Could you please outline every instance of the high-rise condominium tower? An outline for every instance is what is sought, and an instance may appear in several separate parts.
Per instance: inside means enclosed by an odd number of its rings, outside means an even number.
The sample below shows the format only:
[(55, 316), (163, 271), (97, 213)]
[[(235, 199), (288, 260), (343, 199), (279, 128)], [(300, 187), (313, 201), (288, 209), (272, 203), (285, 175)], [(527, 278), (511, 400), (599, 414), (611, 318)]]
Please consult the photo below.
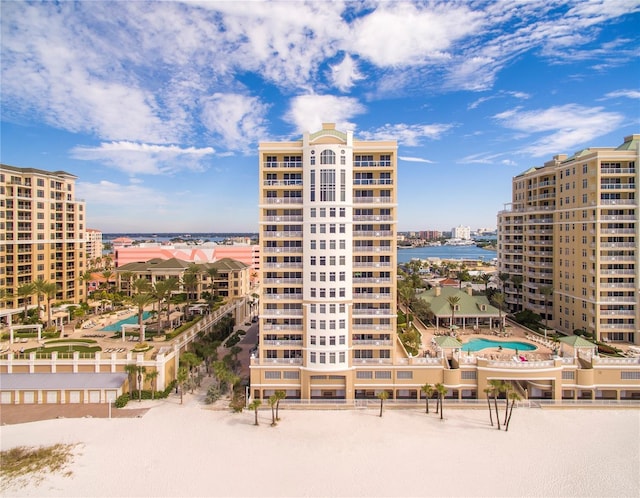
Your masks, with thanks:
[(19, 290), (22, 285), (41, 280), (57, 284), (56, 300), (63, 300), (78, 303), (84, 298), (84, 285), (80, 278), (85, 268), (85, 203), (75, 199), (75, 176), (62, 171), (51, 172), (30, 168), (20, 168), (2, 164), (0, 169), (0, 287), (8, 291), (0, 303), (1, 308), (16, 308), (36, 303), (36, 295), (23, 295)]
[(587, 331), (603, 341), (640, 343), (640, 308), (638, 292), (640, 281), (638, 170), (640, 159), (640, 135), (631, 135), (617, 148), (592, 147), (578, 152), (570, 157), (560, 154), (540, 167), (531, 168), (513, 179), (511, 204), (498, 215), (498, 262), (500, 271), (512, 276), (505, 284), (507, 302), (512, 311), (527, 309), (540, 314), (549, 327), (570, 334), (577, 330)]
[[(396, 334), (396, 197), (397, 145), (395, 141), (358, 141), (351, 132), (337, 131), (334, 125), (325, 124), (320, 132), (303, 134), (302, 141), (261, 143), (259, 150), (259, 194), (261, 262), (261, 285), (259, 310), (260, 332), (259, 348), (251, 368), (251, 384), (253, 397), (266, 398), (276, 390), (285, 390), (288, 396), (306, 399), (323, 397), (353, 399), (355, 395), (354, 380), (362, 364), (391, 365), (395, 356)], [(381, 386), (391, 381), (381, 379)]]

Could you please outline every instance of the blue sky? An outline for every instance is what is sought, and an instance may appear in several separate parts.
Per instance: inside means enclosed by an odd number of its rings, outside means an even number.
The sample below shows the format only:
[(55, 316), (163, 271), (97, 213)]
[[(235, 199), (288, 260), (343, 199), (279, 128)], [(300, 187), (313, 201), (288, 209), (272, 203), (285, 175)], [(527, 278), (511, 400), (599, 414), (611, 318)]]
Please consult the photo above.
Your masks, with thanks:
[(314, 131), (327, 121), (364, 139), (395, 138), (399, 143), (399, 230), (446, 229), (459, 225), (495, 228), (497, 211), (511, 200), (511, 177), (560, 153), (570, 154), (587, 146), (618, 146), (626, 135), (640, 132), (640, 0), (580, 1), (479, 1), (434, 2), (241, 2), (1, 2), (1, 161), (9, 165), (66, 171), (78, 176), (77, 197), (87, 200), (87, 226), (107, 232), (204, 232), (257, 231), (257, 147), (259, 141), (299, 139), (304, 130)]

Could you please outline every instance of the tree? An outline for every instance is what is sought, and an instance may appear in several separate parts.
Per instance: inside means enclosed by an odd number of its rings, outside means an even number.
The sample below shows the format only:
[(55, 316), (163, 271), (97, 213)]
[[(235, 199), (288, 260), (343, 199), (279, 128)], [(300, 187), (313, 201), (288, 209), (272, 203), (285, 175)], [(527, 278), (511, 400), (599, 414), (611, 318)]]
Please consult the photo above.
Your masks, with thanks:
[(254, 412), (255, 416), (255, 420), (254, 425), (259, 425), (258, 418), (258, 410), (261, 405), (262, 404), (260, 399), (255, 399), (249, 404), (248, 408), (255, 411)]
[[(133, 272), (129, 271), (125, 271), (120, 274), (120, 283), (124, 281), (125, 282), (127, 283), (127, 295), (130, 297), (132, 294), (132, 285), (134, 274)], [(120, 290), (122, 286), (120, 284)]]
[(488, 284), (489, 284), (491, 280), (491, 276), (490, 275), (485, 273), (481, 273), (478, 277), (479, 280), (484, 284), (485, 288), (485, 295), (488, 291)]
[(491, 396), (492, 392), (493, 392), (491, 388), (488, 387), (483, 390), (487, 397), (487, 401), (490, 418), (491, 427), (492, 426), (494, 426), (493, 420), (491, 402), (490, 404)]
[(455, 317), (455, 312), (458, 305), (460, 301), (460, 296), (450, 295), (447, 299), (448, 302), (451, 310), (451, 329), (453, 329)]
[(17, 288), (17, 295), (19, 299), (23, 299), (24, 307), (24, 312), (23, 319), (26, 323), (28, 311), (28, 306), (30, 302), (30, 297), (37, 292), (36, 291), (35, 284), (31, 283), (27, 283), (29, 284), (24, 284)]
[(501, 427), (500, 424), (497, 402), (498, 395), (500, 391), (502, 382), (499, 380), (490, 380), (489, 383), (494, 402), (494, 405), (496, 417), (497, 428), (499, 431)]
[(505, 408), (504, 423), (506, 426), (507, 420), (507, 413), (509, 405), (509, 396), (514, 389), (511, 383), (506, 381), (501, 382), (501, 387), (500, 392), (505, 394)]
[(46, 298), (47, 302), (47, 326), (51, 327), (52, 323), (51, 302), (56, 296), (57, 292), (57, 285), (53, 282), (46, 282), (41, 288)]
[(498, 293), (493, 296), (493, 300), (497, 307), (498, 307), (499, 313), (500, 330), (503, 330), (503, 322), (502, 313), (503, 309), (502, 308), (504, 304), (505, 300), (505, 295), (502, 293)]
[(39, 279), (33, 282), (34, 289), (34, 293), (36, 296), (37, 301), (38, 319), (41, 318), (40, 314), (42, 305), (42, 301), (45, 293), (44, 288), (48, 282), (42, 279)]
[(158, 370), (152, 370), (145, 373), (145, 380), (150, 381), (151, 392), (151, 396), (152, 400), (154, 399), (155, 391), (155, 383), (159, 373)]
[(424, 395), (425, 393), (426, 409), (425, 413), (428, 414), (429, 412), (429, 400), (431, 396), (432, 396), (434, 392), (434, 388), (431, 384), (427, 383), (425, 385), (421, 386), (421, 390)]
[(124, 367), (125, 372), (128, 374), (129, 386), (129, 392), (130, 396), (132, 396), (135, 377), (135, 376), (137, 372), (136, 365), (134, 364), (126, 364)]
[[(193, 369), (201, 364), (202, 360), (195, 354), (191, 352), (184, 352), (180, 357), (180, 364), (184, 366), (184, 367), (188, 369), (189, 375), (190, 380), (192, 380), (193, 374)], [(193, 393), (193, 382), (191, 382), (191, 390)]]
[(389, 398), (389, 394), (388, 391), (384, 390), (375, 395), (379, 400), (380, 398), (380, 408), (379, 417), (382, 417), (383, 411), (383, 405), (385, 400)]
[(286, 392), (282, 390), (278, 390), (273, 394), (277, 397), (276, 408), (276, 420), (279, 421), (279, 405), (281, 400), (286, 399)]
[(162, 302), (171, 295), (174, 291), (178, 289), (179, 285), (179, 281), (175, 277), (170, 277), (169, 279), (157, 281), (153, 287), (153, 293), (157, 301), (158, 307), (158, 333), (161, 329), (161, 317), (162, 315), (161, 310)]
[(101, 274), (101, 275), (104, 279), (103, 285), (101, 285), (105, 290), (110, 291), (111, 289), (111, 283), (110, 281), (114, 274), (111, 270), (105, 269)]
[(275, 413), (275, 407), (278, 402), (278, 398), (275, 394), (271, 396), (270, 396), (268, 400), (272, 413), (272, 421), (271, 425), (272, 427), (277, 425)]
[(428, 323), (434, 319), (434, 314), (429, 303), (423, 299), (415, 299), (411, 304), (411, 309), (414, 315), (418, 317), (423, 323)]
[(177, 382), (180, 388), (180, 404), (184, 403), (183, 402), (183, 395), (185, 383), (186, 383), (189, 377), (188, 371), (185, 367), (181, 367), (178, 369), (177, 376)]
[(504, 272), (500, 272), (498, 275), (498, 277), (501, 282), (501, 290), (504, 294), (505, 290), (505, 285), (508, 280), (509, 280), (510, 276), (509, 274)]
[(513, 284), (516, 291), (516, 311), (519, 311), (520, 307), (520, 297), (522, 292), (521, 290), (523, 281), (523, 277), (520, 275), (515, 274), (510, 277), (510, 279)]
[(143, 374), (147, 373), (146, 372), (146, 367), (141, 365), (136, 365), (137, 383), (138, 392), (139, 396), (139, 402), (141, 402), (141, 398), (142, 384)]
[(518, 394), (514, 391), (513, 391), (509, 393), (509, 398), (511, 401), (511, 405), (508, 418), (507, 418), (505, 426), (505, 431), (508, 431), (509, 426), (514, 406), (516, 401), (518, 401), (521, 399)]
[(206, 272), (210, 278), (211, 279), (211, 283), (209, 287), (214, 297), (216, 296), (217, 285), (218, 269), (214, 267), (209, 267), (211, 268), (207, 268)]
[(538, 289), (544, 297), (545, 320), (545, 328), (548, 329), (548, 316), (549, 318), (548, 307), (549, 301), (554, 291), (552, 286), (543, 286)]
[(435, 385), (436, 390), (438, 394), (440, 406), (440, 418), (442, 421), (443, 417), (443, 406), (444, 398), (447, 392), (447, 389), (443, 384), (439, 383)]
[(146, 338), (145, 339), (144, 320), (144, 309), (147, 305), (151, 304), (154, 300), (153, 295), (141, 293), (133, 295), (130, 299), (132, 304), (137, 307), (138, 324), (140, 335), (140, 342), (144, 342)]

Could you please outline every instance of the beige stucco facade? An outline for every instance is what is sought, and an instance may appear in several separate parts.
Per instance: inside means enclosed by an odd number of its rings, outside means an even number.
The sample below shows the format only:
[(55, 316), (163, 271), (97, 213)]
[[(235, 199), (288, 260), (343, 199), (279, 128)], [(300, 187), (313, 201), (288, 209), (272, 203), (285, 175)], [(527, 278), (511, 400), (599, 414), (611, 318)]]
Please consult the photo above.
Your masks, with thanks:
[(631, 135), (617, 148), (594, 147), (582, 150), (570, 156), (558, 155), (540, 167), (532, 168), (513, 178), (512, 202), (498, 216), (498, 271), (523, 277), (522, 288), (516, 288), (509, 280), (504, 288), (511, 311), (524, 308), (536, 312), (548, 321), (549, 327), (571, 335), (577, 328), (592, 333), (601, 341), (640, 344), (640, 305), (638, 292), (640, 277), (638, 172), (640, 135)]
[(50, 172), (31, 168), (20, 168), (2, 164), (0, 168), (0, 288), (6, 289), (7, 294), (0, 302), (0, 310), (24, 307), (26, 298), (28, 306), (36, 303), (36, 296), (18, 298), (18, 287), (39, 280), (53, 282), (59, 287), (54, 301), (68, 301), (78, 303), (84, 299), (84, 286), (79, 278), (86, 269), (85, 228), (85, 203), (75, 198), (75, 176), (63, 171)]

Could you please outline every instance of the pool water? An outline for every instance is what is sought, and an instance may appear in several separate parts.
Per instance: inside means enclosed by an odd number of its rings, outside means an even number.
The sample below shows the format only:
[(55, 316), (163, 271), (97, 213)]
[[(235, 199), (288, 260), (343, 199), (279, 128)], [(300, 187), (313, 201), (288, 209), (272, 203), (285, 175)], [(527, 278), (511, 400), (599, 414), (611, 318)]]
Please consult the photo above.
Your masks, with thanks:
[[(100, 330), (105, 331), (121, 332), (121, 326), (125, 324), (137, 324), (138, 320), (138, 316), (137, 313), (132, 316), (128, 318), (119, 321), (105, 327)], [(151, 313), (147, 311), (143, 311), (143, 320), (148, 319), (151, 315)]]
[(537, 349), (537, 347), (528, 343), (516, 341), (496, 341), (488, 339), (472, 339), (462, 346), (462, 351), (476, 352), (488, 348), (496, 348), (500, 346), (504, 349), (523, 351), (532, 351)]

